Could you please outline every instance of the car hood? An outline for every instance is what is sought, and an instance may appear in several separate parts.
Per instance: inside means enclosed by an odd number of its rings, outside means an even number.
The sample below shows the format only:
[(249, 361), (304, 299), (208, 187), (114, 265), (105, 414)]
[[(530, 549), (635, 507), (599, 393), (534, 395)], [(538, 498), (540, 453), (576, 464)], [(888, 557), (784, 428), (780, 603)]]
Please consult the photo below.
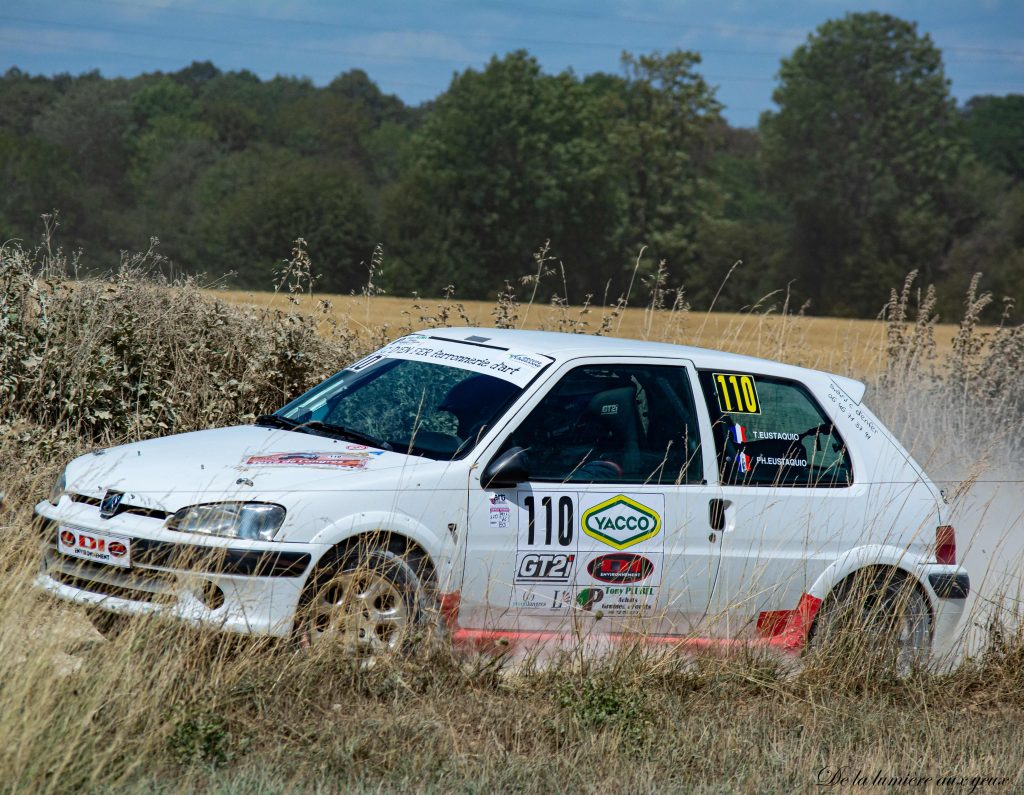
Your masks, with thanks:
[(359, 490), (394, 487), (403, 471), (436, 463), (431, 460), (316, 435), (256, 426), (239, 426), (169, 436), (97, 451), (74, 460), (67, 470), (67, 492), (101, 499), (108, 489), (125, 493), (125, 503), (169, 511), (197, 502), (257, 498), (261, 495), (293, 492)]

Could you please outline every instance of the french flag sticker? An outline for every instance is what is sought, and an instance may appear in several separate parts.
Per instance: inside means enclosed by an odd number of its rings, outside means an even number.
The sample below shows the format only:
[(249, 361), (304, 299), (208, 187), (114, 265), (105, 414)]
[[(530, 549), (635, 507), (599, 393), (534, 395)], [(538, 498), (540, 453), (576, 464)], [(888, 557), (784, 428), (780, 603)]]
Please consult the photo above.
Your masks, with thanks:
[(734, 424), (731, 429), (735, 443), (740, 444), (747, 442), (747, 436), (745, 428), (742, 425)]
[(751, 456), (745, 453), (740, 453), (737, 457), (737, 462), (740, 473), (748, 473), (751, 468)]

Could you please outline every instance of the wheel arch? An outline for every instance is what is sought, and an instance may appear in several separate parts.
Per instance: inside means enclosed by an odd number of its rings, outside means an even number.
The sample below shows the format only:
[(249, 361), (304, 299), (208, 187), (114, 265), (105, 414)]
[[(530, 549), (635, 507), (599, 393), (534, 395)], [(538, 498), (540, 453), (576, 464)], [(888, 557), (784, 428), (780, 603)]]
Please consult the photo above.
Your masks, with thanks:
[[(929, 612), (932, 634), (935, 628), (936, 607), (931, 591), (924, 585), (919, 560), (905, 550), (893, 547), (873, 546), (852, 550), (837, 560), (824, 571), (806, 593), (819, 600), (821, 609), (826, 606), (830, 597), (837, 594), (855, 577), (866, 572), (891, 572), (907, 578), (922, 595)], [(823, 611), (817, 609), (807, 632), (808, 641), (813, 635)]]
[(317, 571), (323, 563), (333, 560), (350, 549), (364, 543), (390, 549), (398, 554), (413, 552), (422, 556), (432, 576), (432, 587), (439, 588), (449, 579), (455, 551), (452, 536), (445, 530), (432, 528), (406, 514), (396, 511), (369, 511), (349, 516), (335, 522), (323, 530), (312, 541), (321, 545), (324, 550), (311, 569), (311, 573)]

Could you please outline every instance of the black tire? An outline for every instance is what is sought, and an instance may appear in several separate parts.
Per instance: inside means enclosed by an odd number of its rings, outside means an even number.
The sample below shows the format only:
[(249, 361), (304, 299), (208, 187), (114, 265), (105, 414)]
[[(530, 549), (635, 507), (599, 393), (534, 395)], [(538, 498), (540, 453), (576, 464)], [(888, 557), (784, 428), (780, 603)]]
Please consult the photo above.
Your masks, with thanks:
[(131, 620), (128, 616), (96, 608), (87, 608), (85, 612), (90, 622), (96, 630), (108, 640), (116, 640), (128, 627)]
[(825, 600), (815, 623), (810, 640), (810, 651), (825, 655), (829, 663), (847, 665), (865, 671), (886, 670), (903, 678), (927, 663), (932, 643), (932, 616), (927, 600), (920, 588), (911, 578), (899, 570), (876, 570), (862, 571), (848, 578)]
[(396, 544), (386, 547), (376, 547), (364, 542), (328, 554), (317, 566), (301, 596), (296, 619), (296, 637), (301, 648), (311, 648), (328, 642), (345, 653), (364, 660), (372, 660), (387, 654), (405, 651), (422, 634), (434, 613), (430, 600), (432, 588), (430, 566), (422, 552)]

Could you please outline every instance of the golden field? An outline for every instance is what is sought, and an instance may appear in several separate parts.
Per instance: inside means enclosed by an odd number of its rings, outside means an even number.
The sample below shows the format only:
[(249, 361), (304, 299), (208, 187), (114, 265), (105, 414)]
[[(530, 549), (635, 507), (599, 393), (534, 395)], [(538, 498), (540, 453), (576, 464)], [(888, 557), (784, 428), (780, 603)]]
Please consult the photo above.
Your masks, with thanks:
[[(613, 307), (559, 307), (543, 304), (517, 306), (518, 328), (595, 332), (608, 320), (607, 336), (691, 345), (769, 358), (860, 378), (870, 378), (882, 372), (886, 359), (886, 324), (881, 320), (849, 319), (806, 316), (763, 307), (742, 313), (657, 310), (641, 307), (629, 307), (617, 314)], [(323, 315), (325, 330), (332, 322), (366, 337), (385, 338), (425, 326), (435, 326), (442, 312), (448, 312), (447, 325), (495, 326), (496, 304), (492, 302), (323, 294), (291, 296), (281, 293), (228, 290), (211, 290), (218, 297), (232, 304), (285, 309)], [(954, 324), (935, 325), (936, 353), (941, 360), (950, 352), (958, 326)]]

